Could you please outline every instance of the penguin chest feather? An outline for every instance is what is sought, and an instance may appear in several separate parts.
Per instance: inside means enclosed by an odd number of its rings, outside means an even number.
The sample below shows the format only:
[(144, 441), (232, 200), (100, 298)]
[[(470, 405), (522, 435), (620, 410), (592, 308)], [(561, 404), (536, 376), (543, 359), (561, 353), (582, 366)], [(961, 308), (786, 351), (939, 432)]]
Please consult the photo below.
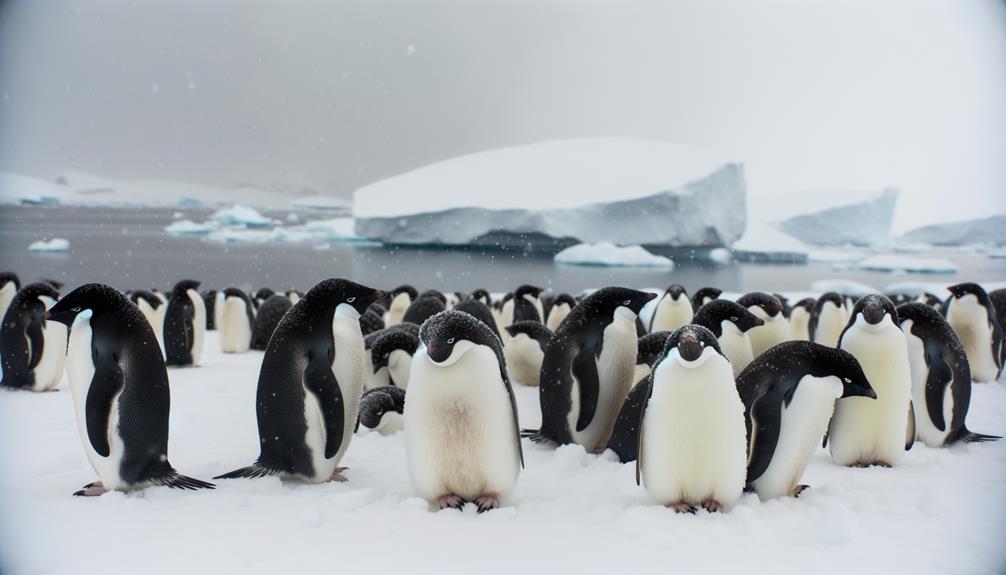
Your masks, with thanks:
[(950, 433), (959, 429), (960, 424), (953, 421), (953, 386), (959, 383), (952, 381), (947, 384), (943, 397), (944, 431), (939, 430), (930, 418), (926, 394), (926, 388), (930, 367), (926, 362), (925, 355), (925, 344), (920, 338), (911, 333), (911, 319), (904, 327), (906, 337), (912, 381), (912, 398), (913, 406), (916, 417), (916, 437), (930, 447), (942, 447)]
[(996, 359), (992, 349), (992, 328), (989, 324), (987, 309), (980, 305), (974, 295), (968, 294), (963, 297), (952, 300), (947, 313), (947, 320), (960, 339), (965, 349), (972, 373), (972, 380), (980, 382), (990, 382), (995, 381), (998, 370)]
[(750, 339), (746, 333), (742, 332), (731, 323), (725, 319), (721, 324), (721, 335), (717, 340), (723, 353), (728, 359), (731, 364), (735, 378), (753, 359), (753, 353)]
[(33, 390), (38, 391), (44, 391), (54, 389), (59, 385), (63, 372), (66, 358), (67, 340), (67, 329), (63, 324), (53, 321), (44, 322), (42, 357), (34, 371), (35, 381)]
[(509, 375), (514, 382), (530, 386), (538, 386), (540, 382), (540, 372), (544, 354), (538, 342), (525, 334), (519, 333), (508, 342), (504, 348), (504, 354)]
[(570, 431), (574, 442), (589, 449), (603, 448), (612, 432), (618, 413), (634, 382), (635, 364), (638, 354), (638, 341), (634, 320), (624, 315), (615, 314), (614, 320), (603, 329), (603, 349), (596, 361), (598, 378), (598, 398), (594, 415), (589, 424), (581, 431), (577, 431), (577, 423), (580, 413), (580, 394), (579, 383), (573, 376), (571, 411), (568, 417)]
[(221, 351), (225, 353), (242, 353), (249, 350), (252, 336), (252, 328), (250, 324), (245, 302), (240, 297), (230, 297), (225, 300), (221, 320), (217, 325), (220, 341)]

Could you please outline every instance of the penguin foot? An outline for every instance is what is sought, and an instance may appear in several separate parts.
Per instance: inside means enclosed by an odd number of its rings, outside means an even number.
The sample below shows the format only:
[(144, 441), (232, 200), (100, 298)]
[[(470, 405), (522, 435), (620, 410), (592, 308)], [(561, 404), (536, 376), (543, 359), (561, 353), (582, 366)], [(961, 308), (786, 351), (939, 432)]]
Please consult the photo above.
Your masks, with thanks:
[(343, 472), (349, 469), (348, 467), (336, 467), (331, 476), (329, 481), (340, 482), (347, 482), (348, 478), (343, 475)]
[(885, 468), (890, 468), (893, 466), (885, 462), (879, 461), (873, 463), (874, 466)]
[(87, 489), (95, 487), (102, 488), (103, 488), (103, 483), (100, 480), (89, 483), (82, 487), (82, 489)]
[(673, 510), (676, 513), (685, 513), (696, 514), (696, 508), (689, 504), (682, 502), (675, 503), (671, 503), (664, 506)]
[(475, 501), (478, 509), (478, 513), (482, 513), (500, 507), (500, 501), (498, 497), (490, 494), (486, 494), (478, 497)]
[(440, 509), (445, 509), (449, 508), (454, 509), (461, 509), (465, 502), (461, 497), (453, 494), (447, 494), (438, 498), (438, 502)]
[(719, 512), (723, 512), (723, 506), (718, 502), (714, 500), (710, 499), (702, 503), (703, 508), (710, 513)]
[(800, 497), (800, 496), (805, 490), (810, 489), (810, 485), (800, 484), (802, 485), (797, 485), (794, 489), (792, 496), (796, 498)]
[(109, 491), (109, 490), (100, 485), (100, 482), (94, 482), (97, 484), (90, 484), (83, 489), (73, 493), (74, 496), (93, 497), (99, 496)]

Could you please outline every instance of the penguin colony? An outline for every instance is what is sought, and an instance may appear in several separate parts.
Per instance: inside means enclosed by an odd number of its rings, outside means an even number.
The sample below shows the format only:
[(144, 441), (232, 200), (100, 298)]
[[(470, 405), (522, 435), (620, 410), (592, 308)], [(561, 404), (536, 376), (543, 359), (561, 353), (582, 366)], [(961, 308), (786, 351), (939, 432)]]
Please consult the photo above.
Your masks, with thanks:
[[(896, 467), (916, 440), (932, 447), (1000, 439), (966, 428), (972, 382), (996, 381), (1006, 360), (1003, 326), (1006, 290), (987, 292), (974, 282), (951, 286), (945, 302), (934, 294), (851, 297), (832, 292), (790, 304), (779, 294), (753, 292), (730, 301), (717, 288), (703, 287), (690, 296), (678, 283), (659, 293), (610, 286), (577, 296), (524, 285), (498, 299), (483, 288), (467, 293), (422, 292), (407, 284), (387, 292), (342, 279), (327, 279), (305, 293), (263, 288), (252, 294), (234, 287), (199, 292), (200, 282), (184, 279), (167, 292), (140, 290), (124, 293), (103, 284), (86, 284), (60, 297), (61, 283), (46, 279), (23, 286), (15, 273), (0, 273), (2, 387), (42, 392), (55, 389), (66, 369), (82, 446), (97, 477), (73, 495), (92, 496), (159, 485), (183, 489), (215, 488), (214, 484), (179, 474), (167, 460), (170, 391), (167, 366), (199, 366), (206, 331), (216, 331), (224, 354), (264, 350), (255, 401), (261, 452), (254, 462), (214, 479), (252, 478), (273, 475), (312, 483), (349, 480), (340, 464), (354, 433), (404, 434), (413, 491), (439, 509), (472, 504), (481, 512), (499, 507), (512, 492), (523, 466), (522, 437), (541, 445), (579, 444), (592, 454), (612, 450), (623, 463), (635, 462), (636, 479), (654, 502), (683, 513), (728, 511), (746, 490), (766, 499), (799, 495), (808, 487), (799, 480), (822, 439), (837, 465)], [(520, 429), (513, 385), (539, 388), (542, 422), (539, 429)]]

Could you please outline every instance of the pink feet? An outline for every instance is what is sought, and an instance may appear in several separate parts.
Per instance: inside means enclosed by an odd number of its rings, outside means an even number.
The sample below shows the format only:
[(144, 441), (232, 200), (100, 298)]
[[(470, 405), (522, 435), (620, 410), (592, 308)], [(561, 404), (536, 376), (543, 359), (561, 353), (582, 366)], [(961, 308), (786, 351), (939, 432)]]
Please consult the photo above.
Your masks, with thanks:
[(793, 493), (793, 497), (800, 497), (800, 496), (805, 490), (810, 489), (809, 485), (802, 484), (796, 486)]
[(665, 505), (665, 507), (671, 509), (676, 513), (688, 513), (693, 514), (696, 512), (696, 508), (689, 504), (682, 502), (678, 502)]
[(702, 507), (710, 513), (721, 512), (723, 511), (723, 506), (718, 502), (714, 500), (710, 499), (702, 503)]
[(331, 476), (330, 481), (341, 482), (346, 482), (349, 480), (343, 474), (344, 471), (348, 470), (348, 467), (336, 467)]
[(479, 514), (500, 507), (500, 500), (496, 495), (486, 494), (478, 497), (475, 501)]
[(73, 493), (74, 496), (92, 497), (101, 495), (109, 491), (103, 485), (101, 481), (96, 481), (86, 485), (80, 490)]
[(445, 509), (449, 508), (456, 509), (460, 509), (466, 502), (460, 497), (453, 494), (447, 494), (438, 498), (438, 502), (440, 509)]

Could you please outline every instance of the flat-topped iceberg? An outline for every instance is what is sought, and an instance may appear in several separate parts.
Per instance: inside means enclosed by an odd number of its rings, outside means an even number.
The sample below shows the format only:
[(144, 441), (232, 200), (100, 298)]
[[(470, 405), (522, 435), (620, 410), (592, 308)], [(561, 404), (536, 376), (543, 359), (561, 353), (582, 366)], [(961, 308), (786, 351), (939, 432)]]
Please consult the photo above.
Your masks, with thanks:
[(437, 163), (360, 188), (355, 194), (356, 234), (390, 244), (502, 247), (547, 247), (604, 241), (626, 245), (693, 246), (726, 247), (742, 235), (746, 221), (746, 188), (743, 166), (682, 145), (631, 139), (580, 139), (549, 142), (477, 153)]
[(68, 251), (70, 247), (70, 243), (67, 239), (59, 238), (53, 238), (49, 240), (42, 240), (31, 243), (28, 247), (29, 251), (58, 252)]
[(600, 242), (595, 244), (580, 244), (564, 249), (554, 256), (554, 261), (562, 264), (596, 266), (631, 267), (654, 267), (669, 268), (675, 266), (670, 258), (653, 254), (638, 245), (628, 246), (617, 246), (609, 242)]
[(1000, 246), (1006, 246), (1006, 215), (996, 215), (991, 217), (950, 223), (929, 225), (909, 231), (898, 238), (899, 244), (924, 244), (940, 246), (958, 246), (972, 244), (982, 244)]

